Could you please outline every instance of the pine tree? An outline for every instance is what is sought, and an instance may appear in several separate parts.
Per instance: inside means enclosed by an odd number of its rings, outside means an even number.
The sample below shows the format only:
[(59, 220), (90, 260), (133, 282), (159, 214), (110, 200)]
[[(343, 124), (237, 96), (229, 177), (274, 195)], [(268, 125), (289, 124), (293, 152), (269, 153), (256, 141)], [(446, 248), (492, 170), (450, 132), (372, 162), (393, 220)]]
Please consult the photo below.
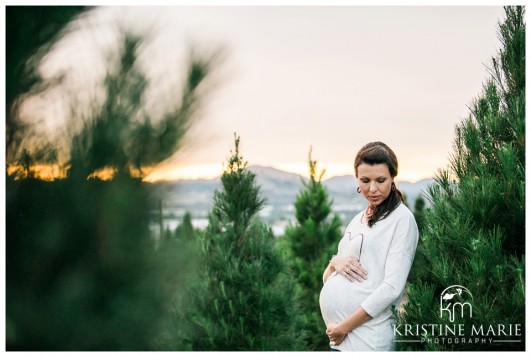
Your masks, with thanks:
[[(496, 326), (494, 338), (486, 343), (441, 343), (431, 331), (424, 337), (429, 340), (425, 343), (399, 344), (405, 349), (446, 350), (525, 350), (525, 279), (524, 275), (525, 257), (525, 30), (524, 7), (505, 7), (505, 21), (498, 24), (502, 48), (493, 59), (491, 75), (481, 94), (472, 104), (470, 116), (457, 125), (453, 156), (448, 170), (441, 170), (434, 185), (429, 191), (432, 207), (427, 211), (425, 224), (418, 251), (422, 255), (424, 268), (418, 269), (416, 277), (408, 289), (409, 302), (406, 306), (401, 322), (413, 325), (430, 324), (463, 324), (465, 337), (470, 336), (472, 326), (485, 326), (484, 335), (491, 324)], [(467, 313), (450, 322), (444, 310), (439, 311), (439, 300), (444, 289), (453, 285), (461, 285), (469, 290), (472, 297), (472, 317)], [(521, 324), (520, 335), (505, 336), (498, 333), (498, 324), (506, 326)], [(458, 290), (455, 299), (463, 304), (464, 298)], [(453, 294), (444, 298), (453, 301)], [(500, 340), (511, 340), (515, 342), (495, 342)]]
[(198, 234), (193, 226), (192, 221), (192, 217), (190, 213), (186, 212), (184, 216), (182, 221), (175, 230), (174, 235), (175, 239), (182, 242), (193, 241), (197, 239)]
[(5, 54), (6, 62), (6, 118), (6, 162), (13, 161), (19, 154), (18, 149), (29, 128), (18, 120), (21, 101), (20, 96), (31, 91), (40, 91), (48, 87), (42, 85), (42, 79), (39, 75), (38, 67), (41, 60), (47, 53), (55, 41), (63, 35), (69, 23), (76, 17), (88, 11), (90, 7), (82, 6), (5, 6), (6, 46)]
[(246, 169), (246, 164), (240, 155), (239, 146), (240, 137), (235, 137), (235, 149), (229, 159), (221, 179), (222, 190), (214, 193), (214, 206), (209, 216), (209, 223), (201, 239), (202, 247), (199, 260), (198, 286), (192, 289), (192, 293), (188, 299), (190, 304), (177, 319), (189, 322), (191, 333), (185, 328), (176, 349), (218, 351), (253, 351), (296, 350), (302, 347), (298, 324), (299, 316), (295, 298), (294, 281), (278, 249), (271, 229), (261, 222), (257, 214), (266, 201), (260, 196), (260, 189), (255, 182), (255, 175)]
[[(146, 187), (138, 178), (132, 177), (130, 168), (158, 163), (172, 154), (178, 146), (199, 103), (197, 89), (207, 76), (209, 65), (201, 60), (190, 63), (184, 85), (182, 102), (175, 108), (162, 108), (167, 113), (158, 125), (150, 125), (140, 98), (148, 82), (136, 63), (137, 47), (143, 38), (125, 35), (120, 61), (109, 65), (118, 71), (109, 73), (106, 81), (107, 97), (103, 106), (88, 118), (84, 127), (75, 137), (66, 136), (66, 143), (71, 139), (71, 165), (68, 178), (48, 182), (35, 179), (32, 170), (38, 159), (22, 147), (7, 146), (14, 151), (7, 156), (15, 160), (20, 150), (24, 153), (25, 171), (18, 178), (8, 176), (6, 184), (6, 350), (149, 350), (155, 348), (170, 307), (179, 298), (183, 283), (189, 275), (194, 256), (181, 247), (167, 247), (157, 250), (149, 230), (151, 202)], [(108, 166), (121, 174), (108, 181), (86, 178), (97, 170)], [(152, 129), (151, 135), (139, 135), (148, 127)], [(18, 135), (24, 136), (20, 125), (16, 125)], [(136, 121), (142, 113), (144, 121)], [(31, 73), (30, 80), (39, 73)], [(23, 143), (32, 146), (30, 140)]]
[(305, 340), (308, 350), (324, 350), (328, 349), (329, 340), (325, 333), (325, 326), (319, 309), (319, 296), (322, 285), (322, 275), (331, 257), (337, 250), (337, 244), (341, 235), (340, 229), (341, 223), (340, 218), (336, 215), (331, 215), (332, 201), (329, 197), (326, 189), (321, 181), (326, 170), (322, 170), (317, 177), (317, 162), (312, 160), (310, 149), (309, 160), (309, 180), (303, 183), (304, 187), (297, 195), (295, 203), (295, 212), (296, 224), (287, 227), (284, 238), (288, 247), (299, 286), (299, 300), (303, 312), (306, 336)]
[(425, 224), (425, 217), (426, 203), (422, 195), (423, 194), (419, 194), (415, 200), (414, 205), (413, 213), (419, 230), (419, 234), (422, 234), (422, 231)]

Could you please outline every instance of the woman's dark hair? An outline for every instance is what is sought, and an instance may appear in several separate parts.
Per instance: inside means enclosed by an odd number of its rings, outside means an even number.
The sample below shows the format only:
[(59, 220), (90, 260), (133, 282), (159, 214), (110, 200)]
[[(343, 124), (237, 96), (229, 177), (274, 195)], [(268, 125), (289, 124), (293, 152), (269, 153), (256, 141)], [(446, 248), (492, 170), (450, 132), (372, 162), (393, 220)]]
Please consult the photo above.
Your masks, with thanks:
[[(385, 144), (381, 142), (370, 142), (362, 147), (356, 155), (354, 163), (355, 176), (358, 177), (358, 166), (363, 163), (370, 165), (381, 164), (386, 164), (392, 178), (396, 177), (398, 173), (398, 161), (394, 152)], [(388, 197), (379, 205), (375, 208), (373, 213), (368, 222), (369, 227), (371, 227), (380, 220), (384, 219), (398, 207), (403, 201), (403, 196), (396, 186), (393, 181), (391, 191)]]

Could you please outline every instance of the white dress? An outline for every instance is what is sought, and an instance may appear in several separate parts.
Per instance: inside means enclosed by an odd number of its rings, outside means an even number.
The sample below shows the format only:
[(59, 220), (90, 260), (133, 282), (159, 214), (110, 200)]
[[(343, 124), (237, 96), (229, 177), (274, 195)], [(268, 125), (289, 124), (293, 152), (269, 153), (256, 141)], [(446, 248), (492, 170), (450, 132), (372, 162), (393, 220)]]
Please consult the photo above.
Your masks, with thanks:
[(349, 333), (340, 345), (330, 347), (343, 351), (364, 351), (369, 350), (388, 351), (394, 349), (393, 322), (392, 306), (398, 307), (404, 291), (406, 282), (415, 253), (418, 240), (418, 229), (413, 215), (404, 204), (400, 204), (390, 215), (369, 228), (367, 224), (361, 222), (363, 211), (354, 217), (347, 227), (338, 247), (338, 256), (353, 256), (360, 259), (361, 266), (368, 272), (368, 280), (351, 282), (336, 272), (332, 273), (323, 286), (320, 296), (320, 305), (322, 316), (326, 325), (341, 322), (352, 314), (361, 306), (373, 319), (363, 324)]

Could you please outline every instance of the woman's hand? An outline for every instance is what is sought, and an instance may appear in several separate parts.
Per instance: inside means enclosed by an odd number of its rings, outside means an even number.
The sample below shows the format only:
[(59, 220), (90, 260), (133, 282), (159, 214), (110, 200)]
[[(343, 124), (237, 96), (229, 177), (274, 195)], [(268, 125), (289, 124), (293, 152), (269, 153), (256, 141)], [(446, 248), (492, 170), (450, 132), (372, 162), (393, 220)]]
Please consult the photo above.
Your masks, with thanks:
[(330, 264), (336, 272), (346, 277), (350, 282), (356, 281), (356, 280), (360, 282), (367, 279), (367, 272), (362, 267), (359, 261), (355, 258), (351, 256), (334, 256), (330, 262)]
[(340, 324), (329, 324), (326, 330), (326, 332), (329, 338), (333, 345), (338, 346), (345, 338), (349, 332), (349, 331), (344, 330), (343, 326)]

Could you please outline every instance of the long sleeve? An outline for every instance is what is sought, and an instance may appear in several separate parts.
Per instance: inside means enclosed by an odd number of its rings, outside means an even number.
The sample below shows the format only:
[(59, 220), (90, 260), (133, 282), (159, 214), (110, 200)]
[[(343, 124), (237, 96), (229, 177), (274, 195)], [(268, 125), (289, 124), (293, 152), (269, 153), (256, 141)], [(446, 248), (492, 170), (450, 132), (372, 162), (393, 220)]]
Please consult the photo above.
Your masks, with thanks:
[(418, 229), (414, 218), (411, 212), (407, 211), (408, 215), (402, 215), (394, 227), (394, 231), (385, 261), (384, 275), (384, 279), (374, 292), (367, 297), (361, 304), (364, 310), (374, 318), (390, 307), (392, 303), (400, 297), (404, 289), (407, 279), (414, 257), (418, 240)]

